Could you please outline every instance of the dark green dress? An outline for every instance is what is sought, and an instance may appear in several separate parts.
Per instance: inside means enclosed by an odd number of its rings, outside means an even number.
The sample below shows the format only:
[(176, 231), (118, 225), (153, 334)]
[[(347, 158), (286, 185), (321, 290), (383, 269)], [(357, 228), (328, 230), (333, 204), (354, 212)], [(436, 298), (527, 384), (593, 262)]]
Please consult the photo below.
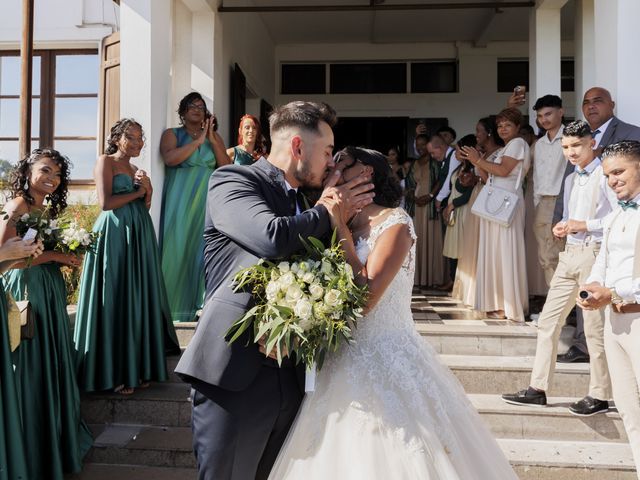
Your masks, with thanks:
[(12, 355), (10, 351), (7, 323), (7, 302), (3, 287), (0, 281), (0, 480), (27, 480), (27, 470), (25, 454), (25, 448), (20, 417), (20, 409), (14, 375)]
[[(140, 380), (167, 381), (166, 354), (180, 351), (174, 327), (171, 320), (161, 268), (158, 246), (152, 221), (143, 200), (139, 199), (114, 210), (102, 211), (92, 230), (99, 234), (95, 250), (85, 255), (80, 286), (74, 338), (75, 346), (80, 358), (78, 381), (83, 391), (98, 391), (112, 389), (118, 386), (137, 387)], [(126, 194), (134, 191), (133, 179), (127, 173), (113, 176), (112, 194)]]
[[(207, 139), (190, 157), (175, 167), (166, 167), (162, 203), (162, 210), (160, 232), (160, 248), (162, 260), (162, 267), (172, 319), (179, 322), (195, 320), (197, 310), (202, 309), (204, 298), (204, 241), (203, 237), (208, 181), (216, 166), (216, 160), (211, 143)], [(177, 140), (177, 147), (181, 147), (194, 141), (182, 126), (173, 130)]]
[(234, 156), (233, 160), (234, 164), (241, 165), (252, 165), (255, 161), (254, 157), (243, 149), (236, 146), (234, 149)]
[(63, 480), (63, 473), (77, 472), (81, 470), (83, 457), (92, 445), (91, 433), (80, 417), (80, 396), (76, 378), (70, 322), (66, 309), (66, 289), (59, 265), (54, 262), (31, 267), (23, 270), (12, 270), (8, 273), (6, 286), (17, 300), (24, 299), (26, 291), (36, 317), (35, 338), (22, 341), (13, 354), (13, 362), (16, 366), (15, 377), (21, 413), (22, 426), (28, 461), (27, 466), (29, 479)]

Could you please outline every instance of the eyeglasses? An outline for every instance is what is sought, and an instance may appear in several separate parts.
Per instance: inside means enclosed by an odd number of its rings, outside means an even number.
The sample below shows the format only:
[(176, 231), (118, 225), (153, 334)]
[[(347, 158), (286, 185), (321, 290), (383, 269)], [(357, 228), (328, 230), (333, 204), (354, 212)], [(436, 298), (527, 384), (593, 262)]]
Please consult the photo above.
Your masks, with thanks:
[(191, 103), (187, 105), (187, 107), (188, 109), (195, 110), (205, 111), (207, 106), (198, 104)]

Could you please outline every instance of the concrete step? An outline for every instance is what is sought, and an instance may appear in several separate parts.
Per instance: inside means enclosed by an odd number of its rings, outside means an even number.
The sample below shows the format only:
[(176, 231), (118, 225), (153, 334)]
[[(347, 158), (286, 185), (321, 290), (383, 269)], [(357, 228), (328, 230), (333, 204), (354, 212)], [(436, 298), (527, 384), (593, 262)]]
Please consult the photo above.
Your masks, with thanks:
[(141, 465), (161, 467), (195, 468), (196, 464), (192, 449), (192, 433), (190, 427), (165, 427), (125, 424), (111, 424), (107, 425), (90, 425), (95, 438), (94, 445), (85, 460), (90, 463), (124, 465)]
[(630, 448), (628, 444), (614, 443), (512, 439), (504, 438), (497, 441), (521, 480), (638, 480)]
[(83, 394), (81, 408), (83, 418), (87, 423), (96, 425), (117, 424), (149, 425), (175, 427), (184, 427), (190, 425), (191, 406), (189, 398), (190, 388), (188, 384), (167, 382), (168, 383), (154, 383), (147, 389), (136, 389), (133, 395), (126, 396), (112, 393), (101, 393)]
[(624, 443), (629, 442), (621, 419), (615, 408), (609, 412), (588, 417), (578, 417), (569, 413), (568, 406), (577, 399), (566, 397), (549, 397), (547, 407), (521, 406), (507, 404), (501, 400), (500, 395), (486, 394), (468, 394), (470, 400), (497, 438), (502, 438), (577, 441), (613, 442)]
[(65, 477), (68, 480), (149, 480), (196, 480), (197, 476), (197, 471), (193, 468), (177, 468), (128, 465), (94, 464), (88, 463), (84, 465), (81, 473), (74, 475), (69, 475)]
[[(513, 392), (526, 388), (529, 384), (533, 357), (475, 355), (440, 355), (441, 361), (450, 368), (459, 380), (467, 393), (484, 393), (491, 394)], [(582, 398), (587, 394), (589, 379), (589, 365), (585, 363), (575, 364), (567, 364), (557, 363), (555, 374), (549, 394), (555, 396)]]
[[(472, 355), (512, 356), (534, 356), (536, 348), (537, 330), (534, 326), (527, 324), (522, 326), (506, 325), (478, 325), (478, 322), (473, 321), (469, 324), (461, 325), (439, 324), (416, 322), (416, 328), (419, 333), (428, 339), (437, 352), (443, 354)], [(558, 349), (559, 352), (565, 352), (570, 347), (575, 328), (571, 326), (565, 326), (562, 331)]]
[(189, 343), (194, 333), (198, 322), (174, 322), (174, 325), (179, 343), (180, 346), (184, 349)]

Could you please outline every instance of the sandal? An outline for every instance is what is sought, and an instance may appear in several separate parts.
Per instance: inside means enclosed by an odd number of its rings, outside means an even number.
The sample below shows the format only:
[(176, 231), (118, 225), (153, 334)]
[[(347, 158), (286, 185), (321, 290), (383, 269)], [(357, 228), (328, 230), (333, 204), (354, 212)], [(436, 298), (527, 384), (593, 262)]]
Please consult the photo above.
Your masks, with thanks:
[(119, 385), (113, 389), (113, 392), (125, 396), (131, 395), (133, 394), (135, 389), (132, 387), (126, 387), (124, 386), (126, 385), (123, 384)]
[(500, 320), (506, 319), (506, 317), (504, 313), (504, 311), (498, 310), (494, 311), (486, 312), (487, 319), (488, 318), (493, 319), (502, 319)]

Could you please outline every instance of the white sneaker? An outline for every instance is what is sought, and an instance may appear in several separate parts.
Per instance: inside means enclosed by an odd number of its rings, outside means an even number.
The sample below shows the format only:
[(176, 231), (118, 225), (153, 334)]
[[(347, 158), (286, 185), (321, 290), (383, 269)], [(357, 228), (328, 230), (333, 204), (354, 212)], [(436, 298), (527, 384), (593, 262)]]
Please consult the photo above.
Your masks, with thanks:
[(531, 314), (529, 315), (530, 321), (529, 323), (533, 326), (537, 328), (538, 324), (538, 319), (539, 321), (540, 314)]

